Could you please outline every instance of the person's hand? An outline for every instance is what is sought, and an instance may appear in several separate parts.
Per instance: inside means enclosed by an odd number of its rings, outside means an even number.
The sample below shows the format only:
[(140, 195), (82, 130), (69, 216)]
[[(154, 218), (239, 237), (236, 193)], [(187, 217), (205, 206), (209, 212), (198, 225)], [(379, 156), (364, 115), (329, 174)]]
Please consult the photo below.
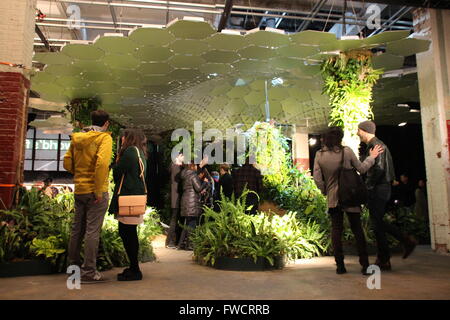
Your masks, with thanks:
[(399, 181), (395, 180), (392, 182), (393, 187), (394, 186), (398, 186), (400, 184)]
[(208, 164), (208, 161), (209, 159), (207, 155), (205, 155), (203, 159), (201, 161), (199, 165), (200, 169), (201, 168)]
[(95, 198), (94, 202), (95, 204), (100, 203), (103, 199), (103, 195), (101, 194), (95, 194)]
[(375, 145), (370, 151), (370, 156), (374, 158), (375, 158), (384, 151), (381, 145)]

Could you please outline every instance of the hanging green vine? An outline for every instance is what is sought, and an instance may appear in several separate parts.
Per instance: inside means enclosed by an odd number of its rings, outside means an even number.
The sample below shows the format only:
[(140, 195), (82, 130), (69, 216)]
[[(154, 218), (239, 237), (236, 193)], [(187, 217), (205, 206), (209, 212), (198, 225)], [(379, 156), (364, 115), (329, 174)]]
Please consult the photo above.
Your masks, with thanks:
[(322, 63), (321, 68), (322, 74), (324, 81), (323, 93), (329, 95), (331, 108), (330, 119), (329, 126), (339, 126), (343, 128), (345, 133), (344, 142), (355, 150), (359, 144), (356, 135), (358, 124), (363, 121), (373, 119), (373, 113), (370, 104), (372, 101), (372, 88), (383, 72), (379, 69), (373, 69), (371, 60), (372, 54), (369, 50), (357, 50), (349, 52), (342, 52), (337, 56), (331, 57)]
[[(78, 98), (72, 100), (66, 107), (70, 114), (71, 118), (71, 122), (74, 128), (72, 132), (80, 132), (85, 127), (92, 125), (91, 116), (91, 112), (97, 110), (101, 107), (101, 101), (97, 98)], [(113, 141), (113, 159), (117, 149), (117, 139), (119, 136), (122, 126), (116, 122), (110, 119), (110, 125), (108, 129), (111, 133)]]

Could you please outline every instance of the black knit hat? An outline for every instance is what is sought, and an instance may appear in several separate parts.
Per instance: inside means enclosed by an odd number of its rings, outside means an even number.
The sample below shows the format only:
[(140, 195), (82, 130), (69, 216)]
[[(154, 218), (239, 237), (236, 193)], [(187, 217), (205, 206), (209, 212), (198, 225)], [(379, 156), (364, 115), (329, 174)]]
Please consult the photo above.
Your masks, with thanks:
[(360, 123), (359, 122), (358, 128), (366, 132), (371, 134), (375, 134), (376, 128), (376, 126), (374, 122), (370, 121), (364, 121)]

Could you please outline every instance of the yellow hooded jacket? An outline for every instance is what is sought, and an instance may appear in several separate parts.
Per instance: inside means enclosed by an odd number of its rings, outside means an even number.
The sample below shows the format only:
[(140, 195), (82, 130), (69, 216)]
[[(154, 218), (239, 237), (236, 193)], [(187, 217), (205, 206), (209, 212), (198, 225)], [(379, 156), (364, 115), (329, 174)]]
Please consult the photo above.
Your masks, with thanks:
[(81, 132), (73, 134), (70, 146), (64, 157), (64, 168), (69, 172), (74, 174), (75, 194), (85, 194), (94, 193), (99, 196), (104, 192), (108, 192), (109, 180), (109, 168), (112, 155), (112, 141), (111, 132), (89, 131), (87, 132)]

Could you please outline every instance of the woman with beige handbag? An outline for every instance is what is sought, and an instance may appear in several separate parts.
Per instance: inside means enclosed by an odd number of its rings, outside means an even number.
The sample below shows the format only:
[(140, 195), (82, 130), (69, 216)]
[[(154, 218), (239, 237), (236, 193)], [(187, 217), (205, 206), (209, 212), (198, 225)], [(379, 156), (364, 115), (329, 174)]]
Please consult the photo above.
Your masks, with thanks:
[(109, 210), (110, 213), (114, 213), (119, 224), (119, 233), (122, 240), (130, 262), (130, 267), (125, 269), (122, 273), (118, 274), (118, 281), (130, 281), (142, 279), (142, 274), (139, 268), (138, 260), (139, 244), (137, 232), (137, 226), (142, 223), (146, 208), (147, 196), (147, 188), (145, 179), (147, 170), (147, 166), (146, 162), (147, 154), (146, 138), (142, 130), (136, 129), (126, 129), (122, 137), (122, 144), (118, 154), (116, 162), (113, 168), (113, 174), (115, 185), (114, 191)]

